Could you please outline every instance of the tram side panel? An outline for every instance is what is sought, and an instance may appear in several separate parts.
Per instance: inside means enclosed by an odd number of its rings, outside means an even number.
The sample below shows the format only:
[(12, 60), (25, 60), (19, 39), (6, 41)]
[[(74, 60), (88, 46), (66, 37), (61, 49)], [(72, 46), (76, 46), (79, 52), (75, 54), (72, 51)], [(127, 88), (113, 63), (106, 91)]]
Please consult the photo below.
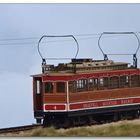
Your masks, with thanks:
[(49, 113), (49, 112), (53, 113), (54, 111), (54, 113), (66, 111), (67, 110), (66, 99), (67, 98), (66, 95), (66, 82), (64, 81), (51, 81), (47, 80), (43, 82), (43, 94), (44, 92), (43, 97), (43, 110), (45, 114)]
[[(130, 84), (131, 82), (131, 87), (126, 83), (127, 86), (121, 87), (121, 85), (117, 84), (118, 87), (115, 87), (111, 89), (99, 89), (99, 85), (98, 84), (97, 88), (89, 91), (89, 87), (88, 86), (88, 91), (81, 91), (70, 89), (69, 98), (70, 96), (69, 102), (70, 100), (70, 106), (69, 104), (70, 111), (69, 115), (76, 115), (74, 114), (80, 115), (84, 114), (85, 115), (89, 113), (87, 112), (94, 113), (101, 113), (103, 112), (98, 110), (103, 110), (106, 112), (110, 111), (114, 111), (114, 107), (118, 112), (120, 107), (120, 110), (134, 109), (140, 109), (140, 75), (138, 75), (138, 80), (136, 77), (134, 82), (133, 80), (132, 82), (133, 76), (129, 78), (131, 78), (129, 82)], [(78, 86), (78, 82), (76, 80), (76, 85), (74, 86)], [(69, 88), (71, 88), (70, 85)], [(119, 88), (119, 85), (120, 87), (122, 88)], [(127, 81), (126, 78), (125, 80)], [(73, 93), (71, 92), (74, 91)], [(98, 80), (99, 82), (99, 79)], [(91, 111), (88, 111), (89, 110)]]
[(42, 80), (41, 76), (39, 77), (33, 77), (33, 102), (34, 116), (36, 119), (37, 123), (41, 123), (41, 119), (43, 119), (43, 97), (42, 84)]
[[(104, 87), (102, 84), (102, 78), (95, 78), (98, 80), (93, 80), (94, 84), (92, 84), (96, 87), (90, 87), (91, 81), (89, 81), (91, 78), (78, 82), (78, 80), (73, 82), (68, 80), (69, 84), (67, 86), (67, 81), (64, 81), (59, 79), (54, 81), (52, 80), (46, 80), (41, 83), (42, 79), (34, 77), (33, 84), (33, 89), (34, 107), (35, 117), (37, 120), (40, 119), (44, 119), (44, 115), (54, 115), (52, 116), (59, 114), (63, 116), (63, 115), (68, 113), (69, 116), (73, 116), (78, 115), (76, 116), (84, 115), (100, 113), (111, 111), (114, 111), (114, 108), (118, 110), (125, 109), (139, 109), (140, 104), (140, 77), (139, 75), (139, 79), (134, 80), (139, 82), (137, 83), (130, 81), (128, 82), (131, 83), (132, 87), (130, 87), (128, 83), (123, 84), (120, 86), (115, 80), (114, 83), (118, 85), (116, 86), (115, 84), (114, 89), (109, 89), (108, 87), (113, 85), (111, 84), (109, 85), (106, 78), (104, 80)], [(86, 91), (83, 90), (83, 84), (85, 87)], [(121, 78), (124, 79), (127, 81), (127, 78)], [(133, 77), (129, 77), (129, 79), (132, 78)], [(113, 79), (116, 80), (116, 78)], [(97, 85), (95, 84), (98, 83)], [(79, 85), (79, 90), (78, 88)]]

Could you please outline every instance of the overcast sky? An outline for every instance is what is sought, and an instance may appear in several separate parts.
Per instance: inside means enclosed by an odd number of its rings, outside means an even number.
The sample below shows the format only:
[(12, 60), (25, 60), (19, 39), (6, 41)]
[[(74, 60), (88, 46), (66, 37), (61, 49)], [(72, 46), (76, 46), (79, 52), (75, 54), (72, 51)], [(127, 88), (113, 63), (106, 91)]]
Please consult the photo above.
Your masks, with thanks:
[[(15, 126), (34, 123), (35, 121), (33, 117), (32, 94), (32, 79), (30, 75), (42, 72), (41, 71), (41, 59), (37, 51), (37, 42), (41, 36), (45, 34), (50, 35), (59, 35), (70, 34), (74, 35), (78, 40), (80, 47), (78, 57), (90, 57), (94, 59), (103, 59), (102, 53), (100, 51), (98, 47), (98, 40), (99, 36), (77, 36), (75, 35), (88, 34), (96, 34), (101, 33), (107, 31), (129, 31), (140, 32), (140, 4), (0, 4), (0, 79), (1, 77), (0, 84), (0, 115), (0, 128), (5, 127)], [(127, 36), (118, 36), (114, 39), (111, 38), (113, 37), (103, 38), (101, 43), (103, 47), (104, 51), (115, 52), (134, 53), (137, 47), (137, 41), (135, 37), (131, 35)], [(48, 43), (47, 52), (45, 57), (74, 57), (76, 49), (74, 41), (66, 41), (64, 42), (58, 42)], [(109, 57), (110, 59), (114, 59), (117, 61), (123, 61), (132, 62), (132, 56), (128, 57)], [(138, 61), (140, 60), (139, 53), (138, 54)], [(19, 39), (17, 40), (7, 40), (9, 39)], [(53, 63), (52, 61), (48, 61), (48, 63)], [(56, 37), (54, 40), (57, 41)], [(139, 61), (138, 64), (140, 66)]]

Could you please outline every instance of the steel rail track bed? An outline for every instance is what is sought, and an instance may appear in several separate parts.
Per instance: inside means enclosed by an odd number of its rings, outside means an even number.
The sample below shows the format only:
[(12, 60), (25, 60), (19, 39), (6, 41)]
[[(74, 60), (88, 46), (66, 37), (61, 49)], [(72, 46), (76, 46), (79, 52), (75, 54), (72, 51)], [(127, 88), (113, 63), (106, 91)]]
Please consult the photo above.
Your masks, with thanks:
[(28, 125), (15, 127), (3, 128), (0, 129), (0, 134), (7, 133), (12, 133), (16, 132), (29, 130), (39, 127), (43, 126), (42, 125), (34, 124), (32, 125)]

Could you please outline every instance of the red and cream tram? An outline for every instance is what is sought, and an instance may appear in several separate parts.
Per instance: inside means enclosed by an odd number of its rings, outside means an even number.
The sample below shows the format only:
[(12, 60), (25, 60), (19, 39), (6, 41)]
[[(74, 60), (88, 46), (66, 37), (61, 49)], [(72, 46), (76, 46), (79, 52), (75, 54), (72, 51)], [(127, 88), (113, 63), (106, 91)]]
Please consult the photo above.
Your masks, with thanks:
[[(61, 63), (56, 66), (52, 65), (47, 65), (43, 58), (42, 69), (42, 74), (32, 75), (33, 79), (33, 96), (34, 116), (37, 122), (38, 123), (42, 123), (42, 119), (44, 125), (55, 125), (63, 127), (67, 127), (70, 125), (79, 125), (88, 123), (99, 122), (109, 120), (118, 120), (124, 118), (134, 118), (139, 116), (140, 106), (140, 71), (137, 67), (136, 60), (134, 63), (135, 65), (129, 67), (128, 63), (122, 62), (115, 62), (112, 60), (108, 60), (106, 54), (105, 56), (106, 58), (103, 60), (94, 60), (90, 58), (86, 58), (78, 59), (77, 58), (71, 59), (71, 62), (65, 63)], [(136, 58), (136, 55), (133, 56)]]

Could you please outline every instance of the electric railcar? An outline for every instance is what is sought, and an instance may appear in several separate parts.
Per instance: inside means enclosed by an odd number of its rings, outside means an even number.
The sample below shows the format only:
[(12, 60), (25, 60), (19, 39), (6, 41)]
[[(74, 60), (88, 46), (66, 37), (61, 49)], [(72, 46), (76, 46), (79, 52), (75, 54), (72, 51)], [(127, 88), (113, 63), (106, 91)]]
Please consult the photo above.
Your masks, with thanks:
[[(89, 123), (98, 122), (102, 122), (110, 120), (114, 120), (115, 121), (124, 118), (126, 119), (131, 118), (139, 117), (140, 111), (140, 70), (137, 66), (136, 52), (133, 56), (133, 65), (129, 66), (128, 63), (122, 62), (116, 62), (108, 59), (107, 54), (104, 54), (104, 60), (94, 60), (91, 58), (83, 58), (79, 59), (75, 58), (71, 59), (71, 61), (67, 63), (61, 63), (56, 66), (52, 65), (47, 65), (45, 60), (42, 56), (42, 73), (40, 74), (32, 75), (33, 81), (33, 98), (34, 116), (37, 123), (42, 123), (47, 126), (54, 125), (63, 127), (67, 127), (71, 125), (79, 125)], [(38, 48), (40, 42), (43, 37), (53, 37), (51, 36), (43, 36), (38, 43)], [(72, 37), (76, 40), (72, 35), (67, 37)], [(113, 33), (105, 33), (108, 34), (113, 34)], [(115, 35), (119, 33), (114, 33)], [(133, 32), (129, 34), (134, 34)]]

